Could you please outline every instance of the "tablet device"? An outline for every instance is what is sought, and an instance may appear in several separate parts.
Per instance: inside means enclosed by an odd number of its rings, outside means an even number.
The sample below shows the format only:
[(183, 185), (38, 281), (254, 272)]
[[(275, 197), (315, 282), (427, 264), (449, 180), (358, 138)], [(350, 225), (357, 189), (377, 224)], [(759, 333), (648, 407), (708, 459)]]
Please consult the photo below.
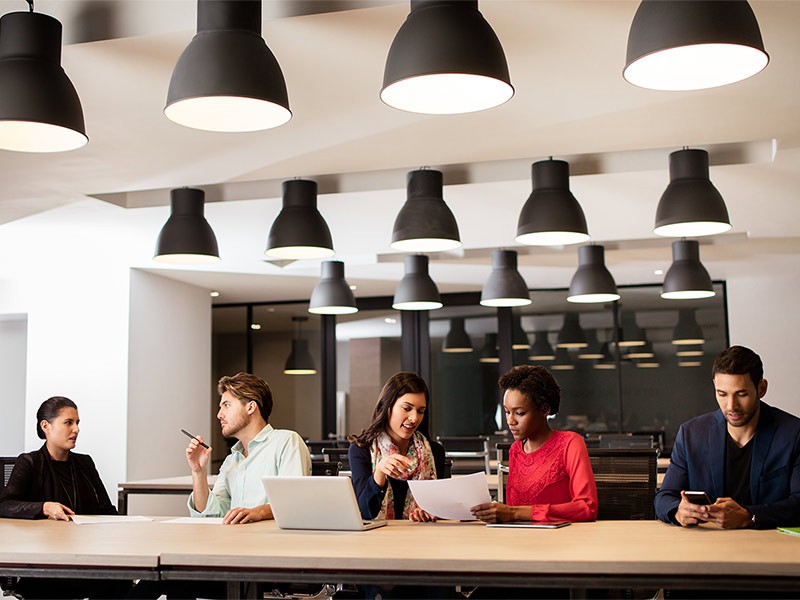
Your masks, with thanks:
[(551, 529), (561, 528), (571, 524), (571, 522), (567, 521), (536, 522), (530, 521), (509, 521), (511, 522), (493, 523), (487, 524), (488, 527), (515, 528)]

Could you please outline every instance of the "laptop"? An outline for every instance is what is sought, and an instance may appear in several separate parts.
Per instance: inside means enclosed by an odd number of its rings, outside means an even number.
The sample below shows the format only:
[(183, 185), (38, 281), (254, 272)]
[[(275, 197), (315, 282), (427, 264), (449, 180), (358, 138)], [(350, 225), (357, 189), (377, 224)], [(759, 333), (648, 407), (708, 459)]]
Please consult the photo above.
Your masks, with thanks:
[(387, 525), (386, 520), (364, 521), (361, 516), (350, 478), (342, 476), (299, 476), (295, 477), (263, 476), (262, 481), (278, 527), (284, 529), (328, 530), (345, 531), (364, 531)]

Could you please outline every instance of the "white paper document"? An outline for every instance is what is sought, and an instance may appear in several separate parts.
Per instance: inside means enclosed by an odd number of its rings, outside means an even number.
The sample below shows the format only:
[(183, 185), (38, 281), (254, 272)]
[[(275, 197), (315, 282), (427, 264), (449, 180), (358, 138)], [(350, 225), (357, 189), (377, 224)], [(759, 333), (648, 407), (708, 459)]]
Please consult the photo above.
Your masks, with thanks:
[(162, 521), (162, 523), (177, 524), (189, 524), (212, 525), (223, 525), (223, 517), (180, 517)]
[(78, 525), (95, 524), (111, 524), (135, 522), (152, 521), (152, 519), (144, 516), (128, 515), (72, 515), (71, 517), (72, 521)]
[(408, 480), (409, 488), (418, 506), (430, 514), (442, 519), (455, 520), (476, 520), (469, 509), (477, 505), (492, 502), (484, 471), (473, 474), (449, 478), (433, 480)]

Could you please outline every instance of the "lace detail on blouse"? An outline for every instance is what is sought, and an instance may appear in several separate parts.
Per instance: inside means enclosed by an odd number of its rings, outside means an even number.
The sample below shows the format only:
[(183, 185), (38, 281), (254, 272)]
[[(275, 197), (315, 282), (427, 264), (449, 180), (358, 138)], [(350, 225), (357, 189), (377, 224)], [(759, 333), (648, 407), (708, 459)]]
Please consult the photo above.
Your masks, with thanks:
[(521, 441), (514, 442), (510, 450), (509, 461), (509, 474), (507, 492), (509, 505), (531, 505), (539, 503), (538, 498), (545, 488), (568, 477), (565, 462), (566, 449), (570, 439), (569, 435), (559, 431), (553, 431), (550, 437), (541, 448), (532, 453), (527, 453), (523, 450)]

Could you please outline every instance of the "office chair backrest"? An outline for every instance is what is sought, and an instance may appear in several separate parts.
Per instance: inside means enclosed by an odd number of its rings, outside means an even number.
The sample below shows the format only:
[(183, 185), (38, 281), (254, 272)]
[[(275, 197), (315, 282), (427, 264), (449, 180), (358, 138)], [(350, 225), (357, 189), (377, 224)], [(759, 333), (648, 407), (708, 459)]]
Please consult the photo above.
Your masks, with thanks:
[(312, 461), (312, 476), (337, 476), (341, 468), (341, 463), (332, 461)]
[(453, 472), (459, 474), (472, 473), (482, 468), (487, 474), (491, 473), (488, 436), (437, 436), (435, 440), (444, 446), (446, 457), (453, 459)]
[(322, 448), (322, 454), (325, 460), (327, 461), (340, 463), (340, 469), (346, 471), (350, 471), (350, 468), (348, 454), (348, 448)]
[(509, 468), (509, 458), (511, 443), (507, 442), (495, 443), (498, 475), (497, 501), (501, 503), (505, 501), (505, 490), (508, 478)]
[(2, 485), (0, 485), (0, 492), (4, 489), (8, 482), (10, 478), (14, 465), (16, 461), (16, 457), (0, 457), (0, 467), (2, 467)]
[(650, 520), (655, 518), (654, 501), (656, 486), (658, 448), (589, 448), (588, 451), (598, 491), (598, 520)]

